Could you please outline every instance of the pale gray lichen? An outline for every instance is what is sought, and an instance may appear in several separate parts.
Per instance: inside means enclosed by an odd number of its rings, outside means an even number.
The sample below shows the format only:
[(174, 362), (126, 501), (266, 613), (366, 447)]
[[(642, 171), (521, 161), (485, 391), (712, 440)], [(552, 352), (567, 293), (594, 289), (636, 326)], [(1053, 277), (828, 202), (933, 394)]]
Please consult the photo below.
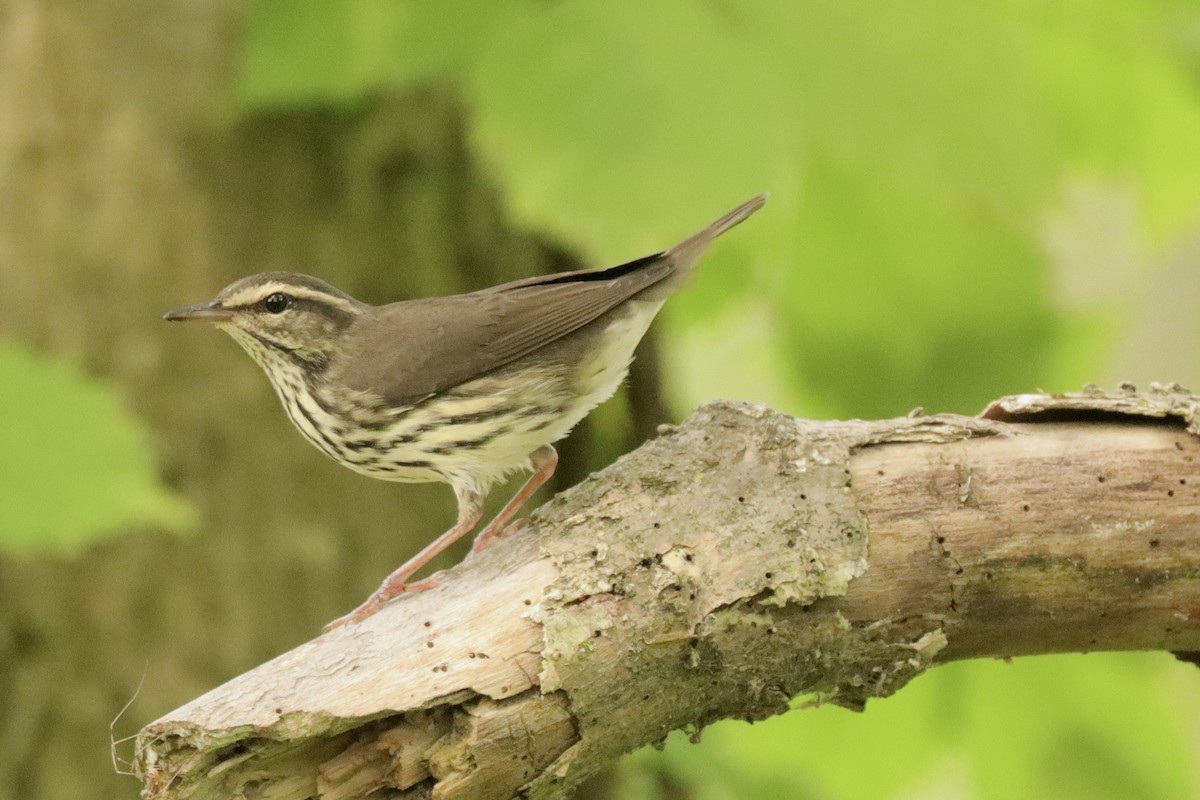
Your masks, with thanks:
[[(541, 546), (560, 574), (539, 605), (537, 618), (544, 627), (541, 687), (569, 694), (580, 737), (554, 773), (561, 780), (569, 764), (596, 764), (598, 752), (618, 753), (644, 742), (648, 728), (668, 730), (732, 715), (755, 719), (785, 710), (790, 696), (814, 690), (853, 707), (866, 696), (890, 692), (928, 664), (945, 638), (934, 622), (915, 644), (865, 640), (854, 646), (820, 648), (820, 644), (861, 636), (837, 615), (799, 623), (791, 612), (843, 593), (868, 567), (868, 531), (850, 484), (850, 459), (857, 449), (890, 441), (948, 441), (993, 433), (996, 424), (959, 417), (924, 417), (876, 423), (854, 422), (833, 426), (799, 420), (756, 406), (723, 402), (705, 406), (680, 425), (573, 490), (572, 507), (585, 507), (591, 537), (546, 538)], [(637, 707), (638, 723), (618, 730), (595, 722)], [(526, 787), (532, 796), (553, 796), (562, 786), (543, 777)], [(864, 663), (878, 669), (853, 681)]]

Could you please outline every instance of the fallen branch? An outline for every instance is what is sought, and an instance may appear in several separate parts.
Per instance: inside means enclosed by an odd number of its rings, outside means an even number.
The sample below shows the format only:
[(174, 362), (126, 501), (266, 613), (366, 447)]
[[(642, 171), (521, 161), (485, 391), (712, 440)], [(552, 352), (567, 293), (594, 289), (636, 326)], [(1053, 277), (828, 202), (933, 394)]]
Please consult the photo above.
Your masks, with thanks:
[(852, 708), (896, 690), (925, 668), (954, 659), (1056, 652), (1143, 649), (1200, 651), (1200, 472), (1196, 398), (1173, 386), (1150, 391), (1005, 398), (977, 418), (946, 415), (871, 422), (807, 422), (751, 405), (716, 403), (541, 508), (523, 530), (441, 577), (437, 589), (402, 597), (362, 624), (335, 630), (250, 671), (150, 724), (139, 735), (136, 767), (150, 798), (348, 799), (365, 797), (512, 798), (563, 797), (571, 786), (635, 747), (660, 740), (671, 730), (728, 717), (759, 719), (786, 710), (789, 699), (806, 692)]

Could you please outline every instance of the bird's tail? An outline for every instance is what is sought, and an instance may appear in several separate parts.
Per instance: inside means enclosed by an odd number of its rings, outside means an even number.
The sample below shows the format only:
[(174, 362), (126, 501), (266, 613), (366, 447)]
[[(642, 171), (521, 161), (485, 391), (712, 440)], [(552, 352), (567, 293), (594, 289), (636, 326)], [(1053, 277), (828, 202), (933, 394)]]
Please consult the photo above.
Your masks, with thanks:
[(714, 239), (740, 223), (764, 205), (769, 195), (763, 193), (741, 204), (704, 228), (666, 251), (665, 256), (672, 262), (679, 277), (685, 275)]

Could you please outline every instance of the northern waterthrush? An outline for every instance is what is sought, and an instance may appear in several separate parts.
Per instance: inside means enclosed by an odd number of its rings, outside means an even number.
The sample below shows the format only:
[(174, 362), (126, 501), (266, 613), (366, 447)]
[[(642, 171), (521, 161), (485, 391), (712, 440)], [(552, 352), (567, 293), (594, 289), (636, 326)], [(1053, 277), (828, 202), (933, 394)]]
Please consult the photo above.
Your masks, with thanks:
[(317, 448), (356, 472), (389, 481), (449, 483), (458, 500), (458, 522), (390, 575), (363, 604), (328, 627), (366, 618), (397, 593), (432, 587), (433, 579), (407, 584), (408, 579), (445, 548), (479, 525), (488, 488), (511, 472), (532, 467), (533, 474), (475, 540), (472, 553), (484, 549), (555, 470), (558, 455), (551, 445), (615, 390), (626, 374), (635, 348), (662, 304), (679, 286), (711, 241), (763, 206), (766, 195), (749, 200), (670, 249), (613, 267), (529, 278), (470, 293), (372, 306), (354, 299), (318, 278), (275, 271), (242, 278), (222, 290), (214, 300), (168, 312), (165, 319), (209, 321), (229, 333), (265, 371), (293, 423)]

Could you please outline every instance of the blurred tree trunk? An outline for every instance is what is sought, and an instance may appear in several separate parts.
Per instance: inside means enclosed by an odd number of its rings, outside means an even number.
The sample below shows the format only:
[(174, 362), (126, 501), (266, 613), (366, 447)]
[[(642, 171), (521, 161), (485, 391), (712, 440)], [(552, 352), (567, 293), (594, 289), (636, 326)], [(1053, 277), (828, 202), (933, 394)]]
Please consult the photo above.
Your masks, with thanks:
[(154, 531), (138, 531), (76, 559), (0, 559), (0, 796), (30, 800), (132, 796), (137, 784), (113, 774), (108, 755), (108, 724), (146, 673), (144, 686), (116, 731), (127, 733), (199, 692), (303, 640), (364, 596), (390, 568), (453, 519), (452, 495), (443, 487), (403, 487), (358, 477), (327, 460), (292, 431), (261, 374), (227, 338), (214, 332), (169, 327), (159, 319), (167, 308), (209, 297), (234, 277), (275, 268), (316, 273), (367, 301), (450, 292), (569, 265), (569, 258), (507, 228), (496, 195), (473, 164), (464, 137), (462, 115), (450, 92), (440, 88), (402, 97), (378, 97), (348, 109), (310, 108), (237, 118), (222, 103), (236, 63), (240, 2), (6, 0), (0, 3), (0, 335), (19, 337), (52, 354), (76, 358), (93, 374), (114, 380), (154, 432), (166, 480), (196, 503), (204, 522), (197, 536), (183, 541)]

